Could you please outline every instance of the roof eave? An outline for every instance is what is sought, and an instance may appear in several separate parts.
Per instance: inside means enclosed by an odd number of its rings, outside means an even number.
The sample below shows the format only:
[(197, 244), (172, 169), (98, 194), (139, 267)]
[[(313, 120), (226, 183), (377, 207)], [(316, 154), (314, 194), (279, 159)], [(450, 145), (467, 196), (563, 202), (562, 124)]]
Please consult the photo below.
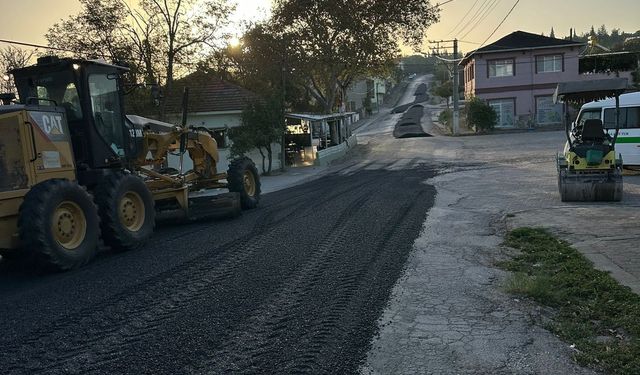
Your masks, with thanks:
[(499, 53), (521, 51), (525, 51), (545, 49), (560, 48), (585, 46), (585, 43), (580, 42), (571, 43), (567, 44), (552, 46), (528, 47), (507, 49), (476, 51), (472, 52), (466, 56), (461, 60), (460, 65), (465, 64), (472, 57), (477, 54), (484, 54)]

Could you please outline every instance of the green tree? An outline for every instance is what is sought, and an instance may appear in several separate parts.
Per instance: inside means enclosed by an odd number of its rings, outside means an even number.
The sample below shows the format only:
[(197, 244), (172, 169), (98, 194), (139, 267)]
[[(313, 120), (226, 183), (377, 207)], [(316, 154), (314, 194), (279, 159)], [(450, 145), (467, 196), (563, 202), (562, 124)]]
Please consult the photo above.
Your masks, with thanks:
[(229, 137), (232, 142), (230, 150), (232, 156), (236, 157), (244, 155), (252, 150), (257, 149), (262, 157), (262, 173), (269, 174), (272, 169), (273, 154), (272, 145), (281, 141), (284, 119), (281, 109), (281, 104), (277, 98), (269, 98), (265, 100), (256, 99), (249, 102), (244, 110), (242, 114), (242, 125), (229, 129)]
[[(143, 12), (130, 12), (130, 16), (141, 23), (145, 22), (153, 26), (154, 34), (164, 36), (157, 39), (160, 43), (153, 52), (161, 56), (160, 62), (165, 80), (165, 89), (168, 95), (173, 95), (172, 88), (176, 72), (180, 67), (186, 72), (195, 69), (199, 60), (204, 55), (199, 52), (206, 47), (215, 48), (215, 41), (223, 38), (222, 28), (228, 24), (229, 16), (235, 8), (226, 0), (208, 0), (204, 1), (192, 0), (140, 0), (140, 6)], [(166, 101), (162, 102), (160, 112), (161, 119), (165, 116)]]
[(37, 51), (23, 49), (12, 46), (7, 46), (7, 47), (0, 49), (0, 93), (16, 92), (12, 79), (8, 73), (11, 70), (24, 67), (30, 64)]
[(400, 61), (403, 63), (405, 74), (430, 74), (428, 73), (434, 74), (436, 69), (437, 59), (433, 56), (428, 57), (421, 55), (414, 55), (402, 57)]
[(49, 46), (71, 51), (74, 57), (89, 58), (101, 58), (109, 61), (122, 60), (130, 60), (133, 51), (126, 31), (127, 9), (123, 2), (116, 0), (80, 0), (81, 8), (79, 13), (57, 23), (50, 27), (45, 36), (48, 42)]
[(447, 108), (449, 108), (450, 97), (453, 95), (453, 84), (451, 80), (448, 80), (432, 88), (432, 93), (433, 95), (441, 97), (445, 99), (446, 101)]
[[(82, 8), (80, 12), (52, 26), (46, 36), (50, 46), (70, 50), (75, 57), (102, 58), (109, 61), (129, 61), (134, 73), (141, 75), (149, 83), (156, 82), (164, 86), (166, 96), (181, 93), (172, 93), (172, 86), (176, 75), (185, 75), (195, 69), (198, 63), (205, 55), (202, 51), (207, 48), (212, 49), (218, 48), (215, 42), (224, 39), (223, 27), (227, 25), (230, 14), (234, 8), (227, 0), (141, 0), (131, 5), (122, 0), (80, 0)], [(164, 117), (167, 100), (162, 100), (159, 117)]]
[(498, 116), (495, 110), (488, 104), (484, 101), (476, 97), (472, 97), (466, 104), (465, 109), (465, 113), (468, 125), (475, 128), (477, 132), (482, 132), (490, 130), (494, 128), (497, 122)]
[(438, 8), (434, 8), (428, 0), (341, 0), (331, 1), (297, 0), (275, 0), (272, 21), (273, 29), (284, 43), (292, 45), (290, 57), (301, 83), (321, 106), (324, 112), (331, 112), (336, 105), (340, 92), (346, 89), (356, 77), (371, 75), (386, 75), (391, 72), (399, 49), (399, 40), (415, 46), (419, 46), (427, 28), (438, 20)]

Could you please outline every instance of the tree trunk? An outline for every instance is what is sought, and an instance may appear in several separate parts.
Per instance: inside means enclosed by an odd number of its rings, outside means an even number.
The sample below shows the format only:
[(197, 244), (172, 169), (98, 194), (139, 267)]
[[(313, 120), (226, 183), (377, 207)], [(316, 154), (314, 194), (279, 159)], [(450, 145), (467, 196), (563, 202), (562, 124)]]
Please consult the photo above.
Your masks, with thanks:
[(271, 174), (272, 169), (272, 165), (273, 155), (271, 145), (269, 145), (266, 147), (268, 158), (268, 167), (267, 174)]
[(165, 87), (165, 91), (160, 110), (160, 121), (165, 121), (166, 115), (166, 111), (167, 101), (171, 95), (173, 95), (172, 91), (173, 83), (173, 60), (170, 56), (167, 67), (167, 75)]
[(261, 147), (258, 147), (258, 150), (262, 158), (262, 170), (263, 174), (268, 172), (266, 170), (265, 160), (266, 158), (264, 153)]

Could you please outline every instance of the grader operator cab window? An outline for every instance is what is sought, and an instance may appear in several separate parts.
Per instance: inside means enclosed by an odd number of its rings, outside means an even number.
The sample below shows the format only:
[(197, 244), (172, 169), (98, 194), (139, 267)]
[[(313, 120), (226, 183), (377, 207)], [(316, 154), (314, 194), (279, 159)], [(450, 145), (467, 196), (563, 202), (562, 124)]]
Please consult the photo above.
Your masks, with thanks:
[(31, 101), (35, 102), (39, 105), (57, 105), (65, 108), (67, 113), (67, 117), (70, 121), (77, 120), (81, 120), (83, 116), (80, 101), (79, 94), (75, 84), (73, 75), (66, 71), (60, 71), (43, 74), (33, 78), (24, 79), (18, 82), (18, 88), (20, 97), (26, 102)]
[(125, 143), (122, 120), (122, 111), (120, 105), (120, 98), (118, 88), (117, 80), (107, 74), (90, 74), (88, 80), (92, 112), (97, 130), (107, 143), (118, 156), (125, 156)]

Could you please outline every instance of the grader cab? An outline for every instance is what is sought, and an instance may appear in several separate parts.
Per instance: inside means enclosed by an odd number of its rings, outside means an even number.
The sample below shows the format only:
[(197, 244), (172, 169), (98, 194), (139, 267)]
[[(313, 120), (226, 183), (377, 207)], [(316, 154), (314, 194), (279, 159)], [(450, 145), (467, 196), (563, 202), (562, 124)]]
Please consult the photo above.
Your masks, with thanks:
[[(12, 71), (18, 91), (19, 101), (7, 104), (9, 96), (5, 95), (0, 110), (0, 253), (4, 258), (20, 257), (61, 270), (71, 269), (85, 264), (96, 254), (100, 237), (113, 250), (130, 250), (141, 246), (153, 233), (157, 214), (168, 212), (190, 218), (240, 214), (240, 209), (256, 207), (260, 197), (259, 175), (252, 161), (247, 158), (232, 161), (226, 174), (216, 171), (219, 158), (216, 141), (206, 128), (186, 127), (186, 112), (181, 126), (135, 116), (126, 116), (124, 112), (124, 87), (121, 76), (129, 70), (125, 67), (94, 60), (64, 59), (48, 56), (38, 60), (37, 65)], [(168, 154), (180, 155), (181, 164), (176, 168), (168, 168)], [(214, 194), (190, 194), (205, 189), (228, 189), (230, 193)], [(193, 168), (183, 172), (182, 160), (188, 156), (193, 162)]]

